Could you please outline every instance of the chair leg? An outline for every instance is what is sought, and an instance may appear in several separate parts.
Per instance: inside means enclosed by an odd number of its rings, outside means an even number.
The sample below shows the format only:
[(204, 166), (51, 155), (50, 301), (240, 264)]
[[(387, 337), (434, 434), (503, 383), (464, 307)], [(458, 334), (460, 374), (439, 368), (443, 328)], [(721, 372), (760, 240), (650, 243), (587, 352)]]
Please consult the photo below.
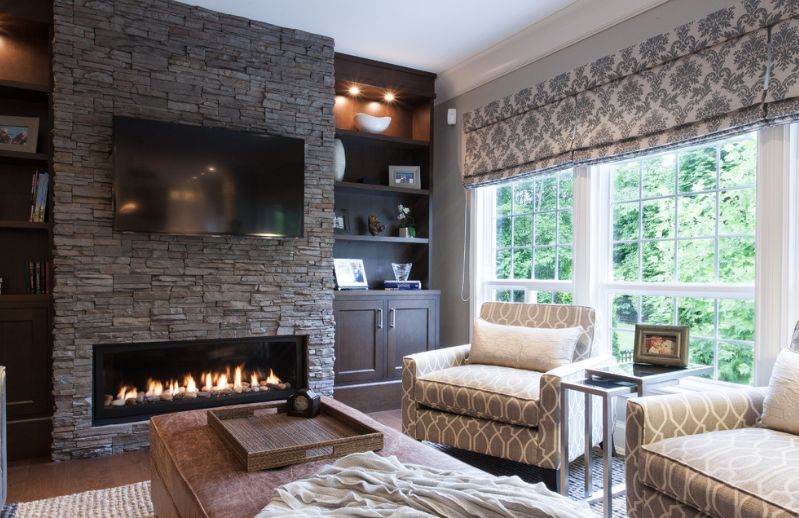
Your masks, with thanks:
[(539, 468), (541, 469), (543, 481), (548, 489), (555, 492), (559, 492), (560, 469)]

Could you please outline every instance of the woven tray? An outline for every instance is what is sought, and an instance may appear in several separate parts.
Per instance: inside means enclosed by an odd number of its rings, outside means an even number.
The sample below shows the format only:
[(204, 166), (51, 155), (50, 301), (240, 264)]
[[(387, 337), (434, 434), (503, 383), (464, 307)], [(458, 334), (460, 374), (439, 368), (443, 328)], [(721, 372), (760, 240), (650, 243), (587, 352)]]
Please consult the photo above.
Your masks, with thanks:
[(344, 456), (351, 453), (383, 449), (383, 433), (327, 405), (322, 401), (319, 415), (314, 418), (294, 417), (286, 415), (287, 407), (285, 402), (272, 402), (235, 408), (208, 410), (207, 423), (218, 435), (241, 464), (249, 472)]

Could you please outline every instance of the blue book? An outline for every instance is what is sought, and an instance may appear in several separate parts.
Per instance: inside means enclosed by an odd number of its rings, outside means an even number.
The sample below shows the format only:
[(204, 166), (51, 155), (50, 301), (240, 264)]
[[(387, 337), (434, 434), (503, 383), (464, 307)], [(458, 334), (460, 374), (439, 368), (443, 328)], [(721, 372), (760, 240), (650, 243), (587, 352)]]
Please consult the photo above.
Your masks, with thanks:
[(421, 281), (417, 280), (402, 281), (390, 280), (386, 280), (384, 283), (384, 288), (387, 290), (421, 290)]

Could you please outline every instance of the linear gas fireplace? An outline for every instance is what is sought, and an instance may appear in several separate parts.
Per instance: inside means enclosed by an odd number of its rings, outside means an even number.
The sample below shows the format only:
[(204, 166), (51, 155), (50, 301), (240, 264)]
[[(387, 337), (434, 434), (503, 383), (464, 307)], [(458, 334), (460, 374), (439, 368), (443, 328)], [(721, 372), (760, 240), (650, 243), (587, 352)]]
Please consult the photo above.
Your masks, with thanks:
[(99, 425), (143, 420), (153, 415), (175, 411), (287, 398), (296, 388), (306, 385), (305, 345), (303, 337), (289, 336), (124, 344), (96, 345), (93, 351), (93, 424)]

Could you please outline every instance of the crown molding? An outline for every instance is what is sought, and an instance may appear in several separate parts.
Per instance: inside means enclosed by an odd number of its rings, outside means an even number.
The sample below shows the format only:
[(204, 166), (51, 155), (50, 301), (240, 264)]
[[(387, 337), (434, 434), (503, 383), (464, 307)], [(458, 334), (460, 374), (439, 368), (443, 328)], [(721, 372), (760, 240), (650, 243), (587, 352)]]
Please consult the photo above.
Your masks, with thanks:
[(495, 45), (440, 73), (436, 81), (436, 104), (440, 104), (532, 63), (667, 2), (669, 0), (641, 0), (633, 3), (628, 0), (577, 0), (569, 6), (554, 13), (543, 20), (526, 28)]

